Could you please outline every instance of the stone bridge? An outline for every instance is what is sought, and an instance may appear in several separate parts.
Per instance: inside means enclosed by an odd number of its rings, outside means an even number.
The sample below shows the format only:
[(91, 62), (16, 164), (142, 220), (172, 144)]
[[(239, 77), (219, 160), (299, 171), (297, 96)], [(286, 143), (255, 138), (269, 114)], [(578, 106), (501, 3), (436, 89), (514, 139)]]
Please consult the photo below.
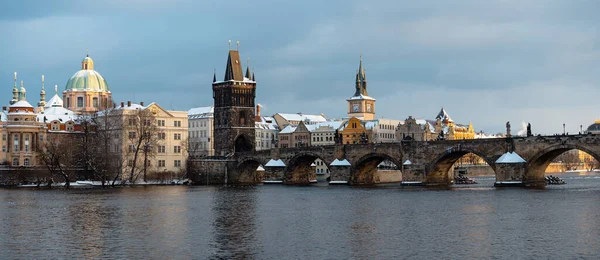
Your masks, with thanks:
[[(347, 183), (353, 185), (365, 185), (378, 183), (376, 176), (377, 166), (386, 159), (392, 161), (402, 172), (404, 179), (419, 181), (426, 185), (450, 185), (452, 181), (450, 169), (457, 160), (469, 152), (479, 156), (494, 170), (496, 177), (496, 184), (502, 183), (529, 186), (545, 186), (544, 174), (546, 167), (560, 154), (572, 149), (585, 151), (600, 161), (600, 135), (584, 135), (540, 136), (486, 139), (428, 141), (404, 141), (397, 143), (363, 144), (320, 146), (293, 148), (283, 148), (254, 152), (239, 152), (230, 157), (218, 160), (190, 159), (188, 166), (188, 175), (194, 183), (204, 183), (204, 177), (213, 183), (231, 183), (244, 184), (264, 182), (280, 182), (286, 184), (307, 184), (315, 177), (315, 171), (311, 164), (318, 158), (328, 165), (332, 183)], [(526, 162), (495, 163), (505, 152), (517, 152)], [(262, 165), (264, 169), (258, 168)]]

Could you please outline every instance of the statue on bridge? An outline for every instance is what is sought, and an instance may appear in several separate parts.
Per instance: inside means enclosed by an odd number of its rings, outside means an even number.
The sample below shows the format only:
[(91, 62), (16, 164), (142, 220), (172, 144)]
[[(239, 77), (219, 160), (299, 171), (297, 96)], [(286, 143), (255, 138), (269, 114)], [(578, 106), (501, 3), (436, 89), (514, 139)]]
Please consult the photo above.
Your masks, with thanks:
[(445, 140), (444, 134), (443, 130), (441, 130), (438, 136), (438, 140)]
[(528, 122), (527, 129), (527, 137), (532, 136), (531, 128), (531, 124), (529, 123)]
[(511, 131), (510, 133), (511, 126), (509, 121), (507, 121), (506, 125), (506, 129), (507, 133), (506, 135), (509, 139), (511, 136)]

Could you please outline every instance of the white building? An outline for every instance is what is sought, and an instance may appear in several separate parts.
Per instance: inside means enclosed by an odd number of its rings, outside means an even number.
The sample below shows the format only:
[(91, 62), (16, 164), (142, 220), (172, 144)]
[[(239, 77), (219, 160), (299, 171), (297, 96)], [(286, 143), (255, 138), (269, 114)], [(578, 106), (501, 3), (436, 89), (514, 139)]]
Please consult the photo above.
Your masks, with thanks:
[(279, 128), (273, 117), (264, 117), (257, 115), (255, 119), (255, 143), (257, 151), (262, 150), (266, 150), (271, 149), (276, 147), (277, 135), (280, 129)]
[(190, 156), (214, 156), (213, 132), (214, 110), (214, 106), (204, 107), (193, 108), (188, 111), (189, 135), (188, 143)]

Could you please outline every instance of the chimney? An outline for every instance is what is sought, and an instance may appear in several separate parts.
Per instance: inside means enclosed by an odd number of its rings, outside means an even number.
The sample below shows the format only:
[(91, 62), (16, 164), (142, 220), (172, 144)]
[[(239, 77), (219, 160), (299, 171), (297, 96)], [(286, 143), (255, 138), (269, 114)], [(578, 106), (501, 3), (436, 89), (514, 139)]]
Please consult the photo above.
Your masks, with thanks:
[(2, 109), (2, 111), (6, 111), (7, 107), (5, 106), (3, 106)]
[(116, 108), (116, 103), (113, 103), (113, 109)]
[(127, 106), (130, 107), (131, 107), (131, 101), (127, 101)]
[(144, 106), (144, 102), (140, 102), (140, 105), (143, 106)]
[(121, 102), (121, 106), (123, 109), (124, 106), (124, 102)]
[(261, 122), (260, 109), (261, 105), (259, 104), (257, 104), (256, 107), (255, 123), (256, 122)]

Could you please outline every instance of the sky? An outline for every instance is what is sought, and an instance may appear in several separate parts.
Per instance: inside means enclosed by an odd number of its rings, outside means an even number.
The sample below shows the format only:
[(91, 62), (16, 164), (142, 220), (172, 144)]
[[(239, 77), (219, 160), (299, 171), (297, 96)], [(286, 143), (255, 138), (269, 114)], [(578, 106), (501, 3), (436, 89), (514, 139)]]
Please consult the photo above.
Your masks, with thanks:
[(229, 40), (240, 41), (239, 50), (243, 61), (249, 59), (257, 80), (257, 103), (263, 104), (262, 114), (287, 113), (324, 114), (329, 118), (345, 117), (347, 112), (346, 99), (354, 94), (355, 75), (361, 53), (367, 74), (369, 95), (377, 99), (376, 107), (377, 117), (404, 120), (409, 116), (433, 119), (443, 106), (456, 122), (466, 124), (472, 122), (476, 130), (491, 133), (504, 132), (506, 122), (510, 121), (514, 132), (530, 121), (533, 133), (562, 133), (564, 123), (567, 132), (574, 133), (599, 119), (600, 69), (599, 1), (571, 0), (501, 0), (404, 1), (396, 0), (296, 1), (272, 0), (234, 1), (211, 0), (41, 1), (21, 0), (4, 2), (0, 11), (0, 87), (0, 98), (6, 106), (11, 98), (14, 71), (26, 84), (28, 101), (35, 105), (39, 100), (41, 74), (45, 75), (48, 100), (53, 94), (53, 84), (63, 91), (69, 78), (79, 70), (87, 48), (97, 71), (105, 77), (113, 94), (113, 101), (156, 102), (165, 109), (188, 110), (193, 107), (213, 105), (211, 84), (214, 70), (221, 80), (225, 71)]

